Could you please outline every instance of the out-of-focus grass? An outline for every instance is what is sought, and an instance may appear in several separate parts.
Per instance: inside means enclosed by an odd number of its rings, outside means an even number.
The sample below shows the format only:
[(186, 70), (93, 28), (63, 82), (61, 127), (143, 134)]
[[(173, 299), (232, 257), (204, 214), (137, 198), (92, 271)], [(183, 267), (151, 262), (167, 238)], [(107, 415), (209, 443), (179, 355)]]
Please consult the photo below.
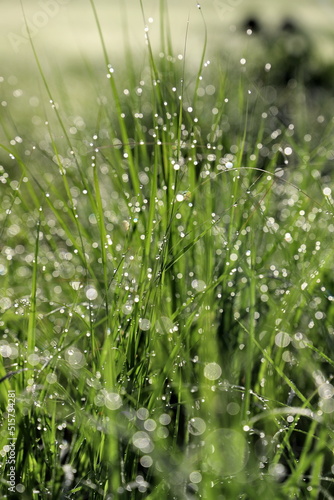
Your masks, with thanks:
[[(226, 69), (222, 60), (204, 58), (200, 68), (187, 67), (189, 44), (184, 58), (170, 52), (166, 6), (162, 1), (160, 15), (165, 34), (157, 50), (149, 43), (146, 56), (139, 60), (129, 51), (123, 63), (111, 60), (107, 43), (104, 64), (82, 59), (69, 75), (56, 68), (49, 73), (36, 51), (36, 62), (40, 64), (39, 87), (28, 91), (24, 81), (5, 74), (3, 88), (1, 187), (1, 377), (0, 392), (3, 421), (1, 436), (2, 497), (8, 495), (8, 440), (6, 407), (8, 390), (16, 390), (16, 484), (22, 498), (245, 498), (331, 498), (333, 478), (332, 462), (333, 366), (333, 184), (329, 173), (333, 157), (331, 109), (319, 93), (312, 101), (310, 92), (296, 74), (287, 87), (262, 66), (260, 73), (249, 54), (246, 63), (232, 56)], [(103, 10), (95, 3), (97, 28)]]
[[(288, 20), (292, 20), (300, 26), (311, 40), (316, 50), (316, 59), (321, 62), (328, 61), (333, 62), (332, 43), (332, 28), (334, 17), (334, 9), (329, 2), (308, 0), (296, 0), (293, 5), (286, 0), (274, 4), (259, 0), (246, 1), (242, 0), (203, 0), (201, 6), (209, 29), (208, 38), (208, 56), (217, 53), (241, 51), (245, 48), (245, 42), (240, 36), (245, 20), (255, 17), (270, 39), (278, 35), (283, 24)], [(91, 62), (102, 58), (94, 24), (91, 15), (90, 2), (79, 2), (75, 0), (42, 0), (38, 2), (23, 2), (28, 24), (40, 57), (45, 65), (51, 60), (53, 65), (56, 61), (62, 65), (71, 65), (84, 56)], [(144, 23), (138, 23), (141, 13), (139, 4), (119, 1), (110, 3), (105, 0), (99, 0), (97, 5), (104, 13), (101, 23), (105, 38), (113, 58), (125, 58), (124, 46), (128, 44), (133, 52), (142, 51), (144, 36)], [(21, 66), (26, 78), (34, 63), (29, 44), (20, 1), (3, 0), (0, 7), (0, 53), (2, 61), (2, 68), (9, 67), (17, 76)], [(188, 28), (188, 47), (187, 64), (196, 64), (203, 45), (202, 19), (197, 14), (196, 2), (186, 0), (182, 3), (172, 0), (168, 4), (171, 37), (175, 54), (183, 51), (185, 33)], [(160, 2), (145, 0), (146, 17), (145, 22), (150, 29), (150, 37), (157, 50), (162, 30), (159, 21)]]

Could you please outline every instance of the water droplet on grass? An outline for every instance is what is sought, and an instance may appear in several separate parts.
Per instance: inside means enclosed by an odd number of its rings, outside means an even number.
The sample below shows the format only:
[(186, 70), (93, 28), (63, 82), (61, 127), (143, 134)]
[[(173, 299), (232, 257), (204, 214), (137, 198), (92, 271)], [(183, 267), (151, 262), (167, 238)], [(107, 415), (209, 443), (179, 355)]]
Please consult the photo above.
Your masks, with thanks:
[(153, 460), (149, 455), (145, 455), (140, 459), (140, 463), (143, 467), (148, 468), (152, 466), (153, 464)]
[(72, 368), (78, 369), (85, 365), (85, 358), (81, 351), (75, 347), (71, 347), (65, 351), (65, 358), (66, 360)]
[(151, 432), (155, 430), (157, 426), (156, 422), (152, 419), (148, 418), (144, 423), (144, 426), (145, 430)]
[(330, 399), (323, 399), (319, 402), (319, 406), (321, 409), (323, 413), (329, 414), (334, 412), (334, 399), (332, 398)]
[(276, 334), (275, 339), (275, 343), (278, 347), (282, 347), (282, 348), (286, 347), (290, 344), (291, 340), (291, 338), (289, 334), (285, 332), (280, 332)]
[(96, 289), (93, 287), (88, 287), (86, 290), (86, 296), (88, 300), (94, 300), (98, 297), (98, 293)]
[(120, 408), (122, 405), (122, 400), (119, 394), (111, 392), (105, 396), (105, 405), (108, 409), (112, 410), (116, 410)]
[(55, 373), (49, 373), (46, 377), (46, 379), (49, 384), (53, 384), (57, 382), (57, 377)]
[(139, 325), (140, 329), (144, 331), (148, 331), (149, 330), (151, 325), (150, 320), (141, 318), (139, 320)]
[(191, 482), (196, 484), (201, 482), (202, 478), (202, 474), (198, 471), (194, 471), (190, 473), (189, 478)]
[(146, 408), (142, 407), (143, 408), (139, 408), (136, 413), (137, 418), (141, 420), (146, 420), (149, 416), (149, 412)]
[(320, 398), (325, 399), (329, 399), (333, 397), (334, 395), (334, 386), (328, 383), (323, 383), (325, 384), (321, 384), (318, 388), (318, 391)]
[(273, 464), (269, 466), (269, 474), (273, 476), (273, 477), (276, 481), (280, 481), (285, 477), (286, 473), (286, 469), (284, 465), (282, 464)]
[(206, 428), (206, 424), (204, 420), (203, 419), (198, 417), (195, 417), (190, 419), (188, 425), (188, 429), (189, 433), (196, 436), (201, 435), (205, 432)]
[(191, 282), (192, 289), (193, 287), (197, 292), (201, 292), (205, 290), (206, 286), (206, 283), (202, 280), (198, 280), (196, 279)]
[(128, 303), (124, 304), (122, 308), (122, 312), (127, 315), (131, 314), (133, 310), (133, 308), (132, 304)]
[(140, 450), (145, 453), (149, 453), (153, 451), (154, 447), (154, 445), (151, 439), (147, 433), (143, 431), (137, 431), (132, 438), (133, 445)]
[(206, 364), (206, 365), (204, 369), (204, 376), (209, 380), (217, 380), (222, 374), (222, 370), (220, 366), (217, 363), (213, 362)]
[(163, 414), (159, 417), (159, 423), (162, 425), (169, 425), (170, 421), (171, 423), (171, 416), (165, 413)]

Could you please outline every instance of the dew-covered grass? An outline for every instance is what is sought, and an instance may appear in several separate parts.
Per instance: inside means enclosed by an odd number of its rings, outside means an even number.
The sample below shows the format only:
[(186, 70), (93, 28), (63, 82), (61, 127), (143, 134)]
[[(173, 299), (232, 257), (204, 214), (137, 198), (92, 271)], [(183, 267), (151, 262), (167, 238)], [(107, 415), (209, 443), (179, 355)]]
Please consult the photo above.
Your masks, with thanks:
[[(87, 92), (76, 96), (66, 86), (66, 73), (46, 73), (32, 42), (40, 88), (25, 90), (25, 80), (2, 74), (0, 242), (0, 310), (1, 498), (125, 499), (334, 499), (333, 474), (334, 354), (333, 203), (332, 161), (333, 103), (322, 98), (318, 87), (306, 88), (303, 79), (293, 78), (287, 87), (270, 75), (269, 65), (259, 75), (252, 59), (207, 60), (204, 46), (196, 68), (187, 67), (187, 42), (183, 54), (173, 53), (165, 2), (161, 2), (161, 47), (153, 47), (146, 28), (146, 55), (138, 62), (129, 51), (123, 64), (111, 61), (100, 27), (98, 6), (90, 2), (105, 63), (93, 67), (83, 61), (72, 71), (87, 82)], [(15, 493), (9, 491), (8, 396), (15, 390)], [(148, 15), (143, 8), (143, 31)], [(203, 40), (207, 28), (203, 17)]]

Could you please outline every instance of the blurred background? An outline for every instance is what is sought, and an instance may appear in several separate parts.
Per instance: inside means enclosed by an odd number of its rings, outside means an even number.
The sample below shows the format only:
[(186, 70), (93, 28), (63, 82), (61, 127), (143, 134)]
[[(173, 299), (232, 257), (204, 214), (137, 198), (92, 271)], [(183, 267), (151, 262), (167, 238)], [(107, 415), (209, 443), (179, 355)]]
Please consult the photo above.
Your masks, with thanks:
[[(312, 43), (312, 49), (321, 64), (328, 64), (334, 61), (333, 38), (334, 4), (333, 0), (282, 0), (278, 2), (270, 2), (263, 0), (200, 0), (203, 19), (199, 11), (196, 0), (167, 0), (172, 43), (175, 52), (183, 52), (186, 32), (188, 28), (187, 51), (188, 60), (198, 61), (203, 46), (204, 34), (204, 17), (208, 32), (208, 55), (227, 52), (238, 47), (246, 52), (252, 49), (250, 39), (246, 40), (244, 36), (247, 23), (251, 20), (251, 25), (262, 37), (261, 41), (269, 48), (275, 39), (287, 34), (289, 30), (283, 29), (288, 25), (304, 35), (308, 43)], [(63, 66), (71, 64), (79, 58), (94, 59), (102, 56), (97, 31), (92, 12), (90, 0), (21, 0), (38, 54), (50, 62)], [(147, 24), (154, 47), (158, 50), (160, 31), (159, 18), (160, 0), (142, 0), (145, 12), (143, 20), (139, 0), (95, 0), (95, 5), (99, 15), (103, 31), (111, 58), (121, 59), (124, 47), (127, 43), (133, 50), (142, 50), (144, 46), (144, 29)], [(0, 30), (1, 36), (0, 51), (2, 72), (7, 68), (18, 70), (32, 65), (32, 55), (27, 36), (20, 0), (2, 0), (0, 6)], [(295, 47), (297, 51), (301, 49), (302, 41), (298, 40)]]
[[(131, 60), (125, 54), (131, 52), (137, 80), (144, 78), (148, 60), (145, 37), (148, 32), (154, 53), (175, 58), (175, 79), (180, 79), (183, 69), (183, 54), (188, 81), (196, 78), (207, 36), (205, 60), (213, 63), (204, 70), (213, 83), (224, 74), (230, 88), (235, 87), (242, 70), (249, 83), (258, 90), (269, 105), (274, 104), (282, 111), (282, 119), (287, 126), (298, 105), (300, 110), (306, 102), (316, 118), (322, 112), (329, 120), (333, 116), (334, 100), (332, 93), (334, 78), (334, 0), (302, 0), (271, 2), (260, 0), (201, 0), (199, 5), (196, 0), (143, 0), (143, 13), (139, 0), (95, 0), (94, 4), (100, 21), (110, 64), (115, 70), (118, 82), (125, 87), (134, 74), (128, 65)], [(12, 114), (16, 127), (18, 115), (23, 128), (23, 122), (42, 127), (43, 119), (39, 116), (31, 117), (31, 113), (48, 100), (27, 34), (27, 23), (40, 63), (53, 95), (69, 113), (79, 113), (89, 119), (89, 112), (99, 98), (107, 93), (106, 66), (92, 7), (90, 0), (2, 0), (0, 4), (0, 84), (1, 100)], [(161, 5), (164, 15), (161, 20)], [(295, 104), (293, 110), (289, 103)]]

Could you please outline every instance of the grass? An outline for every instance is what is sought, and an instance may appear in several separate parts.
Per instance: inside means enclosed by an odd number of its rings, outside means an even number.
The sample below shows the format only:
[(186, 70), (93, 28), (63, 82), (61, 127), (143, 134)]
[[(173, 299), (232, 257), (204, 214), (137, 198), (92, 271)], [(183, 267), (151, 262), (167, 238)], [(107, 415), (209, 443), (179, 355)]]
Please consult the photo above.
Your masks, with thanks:
[[(293, 98), (286, 99), (283, 87), (276, 86), (277, 100), (268, 102), (268, 76), (257, 77), (240, 63), (230, 63), (229, 69), (206, 60), (204, 43), (199, 70), (187, 69), (186, 44), (184, 58), (173, 55), (166, 4), (161, 1), (161, 57), (156, 56), (148, 35), (147, 56), (141, 72), (128, 51), (125, 75), (111, 65), (98, 19), (101, 14), (91, 1), (104, 56), (104, 67), (80, 69), (96, 91), (78, 116), (59, 81), (46, 77), (34, 47), (37, 69), (43, 84), (32, 130), (30, 109), (16, 109), (9, 92), (2, 119), (1, 168), (1, 281), (0, 400), (2, 412), (0, 489), (3, 498), (41, 499), (162, 498), (251, 499), (270, 496), (276, 499), (333, 499), (333, 281), (333, 184), (330, 174), (332, 124), (330, 110), (320, 101), (302, 107), (310, 96), (300, 80), (292, 87)], [(15, 391), (15, 494), (9, 490), (9, 391)]]

